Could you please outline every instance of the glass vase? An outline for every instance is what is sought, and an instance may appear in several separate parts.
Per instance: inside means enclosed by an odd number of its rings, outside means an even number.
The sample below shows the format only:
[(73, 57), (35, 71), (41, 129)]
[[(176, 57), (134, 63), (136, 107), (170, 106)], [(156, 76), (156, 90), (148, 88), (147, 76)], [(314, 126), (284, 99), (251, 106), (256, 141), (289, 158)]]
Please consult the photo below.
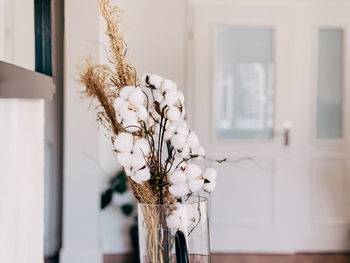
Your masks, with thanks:
[(207, 199), (203, 197), (192, 197), (175, 204), (138, 204), (138, 223), (139, 231), (140, 263), (185, 263), (189, 262), (194, 263), (205, 263), (210, 262), (210, 248), (209, 235), (208, 212)]

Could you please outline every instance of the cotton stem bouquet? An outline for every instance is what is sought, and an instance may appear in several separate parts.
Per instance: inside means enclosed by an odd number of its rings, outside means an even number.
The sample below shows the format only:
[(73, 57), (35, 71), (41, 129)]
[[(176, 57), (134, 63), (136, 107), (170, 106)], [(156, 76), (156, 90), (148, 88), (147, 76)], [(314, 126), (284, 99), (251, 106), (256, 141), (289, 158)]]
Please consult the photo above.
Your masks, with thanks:
[[(139, 80), (134, 67), (127, 59), (127, 49), (120, 25), (120, 9), (110, 5), (110, 0), (99, 0), (100, 11), (106, 22), (107, 28), (106, 33), (110, 41), (109, 58), (112, 66), (92, 64), (91, 59), (87, 59), (79, 79), (85, 88), (84, 94), (98, 102), (97, 111), (97, 120), (106, 131), (113, 145), (117, 160), (125, 171), (134, 194), (140, 203), (155, 204), (175, 204), (203, 189), (206, 192), (210, 193), (214, 190), (216, 183), (216, 171), (210, 167), (203, 171), (194, 161), (204, 159), (205, 155), (195, 132), (188, 127), (186, 120), (185, 98), (183, 93), (179, 91), (175, 82), (154, 74), (146, 74)], [(165, 225), (180, 228), (175, 217), (176, 211), (156, 212), (149, 214), (150, 220), (157, 218)], [(160, 242), (155, 235), (154, 242)]]

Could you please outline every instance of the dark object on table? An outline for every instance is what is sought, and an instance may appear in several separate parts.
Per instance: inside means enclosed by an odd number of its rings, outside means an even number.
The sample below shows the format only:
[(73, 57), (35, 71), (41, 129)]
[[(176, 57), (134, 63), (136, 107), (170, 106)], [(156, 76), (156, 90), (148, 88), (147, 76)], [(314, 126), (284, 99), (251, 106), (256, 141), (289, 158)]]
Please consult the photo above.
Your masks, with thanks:
[(185, 236), (183, 232), (178, 230), (175, 235), (175, 240), (176, 258), (176, 262), (179, 263), (189, 263), (188, 253)]

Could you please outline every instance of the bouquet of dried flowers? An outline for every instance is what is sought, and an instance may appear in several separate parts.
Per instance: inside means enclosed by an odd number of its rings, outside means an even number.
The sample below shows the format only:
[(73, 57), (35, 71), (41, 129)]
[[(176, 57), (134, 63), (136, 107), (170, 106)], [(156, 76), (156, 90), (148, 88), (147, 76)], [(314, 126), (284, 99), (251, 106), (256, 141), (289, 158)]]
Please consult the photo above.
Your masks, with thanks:
[(143, 203), (169, 203), (176, 202), (180, 197), (192, 195), (202, 189), (209, 193), (214, 190), (216, 182), (216, 171), (212, 168), (208, 168), (204, 171), (196, 164), (191, 161), (205, 158), (204, 150), (201, 146), (195, 132), (188, 127), (186, 120), (186, 115), (184, 94), (178, 90), (176, 83), (159, 75), (145, 74), (140, 81), (137, 79), (135, 67), (127, 61), (126, 46), (119, 24), (121, 10), (109, 4), (110, 0), (99, 0), (100, 10), (106, 21), (107, 27), (106, 33), (110, 41), (111, 61), (115, 68), (113, 69), (106, 65), (93, 65), (89, 58), (81, 74), (80, 81), (85, 87), (85, 95), (98, 101), (97, 114), (98, 120), (106, 129), (115, 149), (117, 159), (128, 177), (136, 198)]
[[(110, 59), (114, 68), (106, 65), (94, 65), (89, 58), (80, 76), (81, 83), (85, 86), (85, 96), (98, 100), (97, 119), (107, 131), (115, 150), (117, 159), (122, 166), (127, 176), (134, 194), (140, 203), (155, 204), (174, 204), (181, 201), (181, 197), (188, 197), (202, 190), (210, 193), (214, 190), (216, 183), (216, 171), (212, 168), (208, 168), (204, 171), (192, 161), (205, 158), (204, 150), (201, 146), (195, 132), (188, 127), (186, 120), (185, 100), (184, 95), (178, 88), (175, 82), (155, 74), (145, 74), (139, 81), (134, 67), (127, 59), (127, 49), (120, 25), (120, 9), (110, 5), (110, 0), (99, 0), (100, 11), (106, 22), (107, 28), (106, 32), (110, 42)], [(180, 228), (175, 217), (175, 211), (168, 211), (166, 215), (161, 215), (157, 212), (149, 214), (150, 221), (154, 222), (154, 217), (173, 228)]]

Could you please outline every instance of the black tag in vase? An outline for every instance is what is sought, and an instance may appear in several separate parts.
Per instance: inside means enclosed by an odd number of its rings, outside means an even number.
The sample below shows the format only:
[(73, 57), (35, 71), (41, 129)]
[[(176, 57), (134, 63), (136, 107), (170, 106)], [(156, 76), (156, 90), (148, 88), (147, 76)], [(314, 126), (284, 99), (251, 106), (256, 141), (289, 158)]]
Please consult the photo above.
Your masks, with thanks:
[(175, 240), (176, 258), (176, 262), (179, 263), (189, 263), (188, 253), (185, 235), (184, 234), (182, 231), (178, 230), (175, 235)]

